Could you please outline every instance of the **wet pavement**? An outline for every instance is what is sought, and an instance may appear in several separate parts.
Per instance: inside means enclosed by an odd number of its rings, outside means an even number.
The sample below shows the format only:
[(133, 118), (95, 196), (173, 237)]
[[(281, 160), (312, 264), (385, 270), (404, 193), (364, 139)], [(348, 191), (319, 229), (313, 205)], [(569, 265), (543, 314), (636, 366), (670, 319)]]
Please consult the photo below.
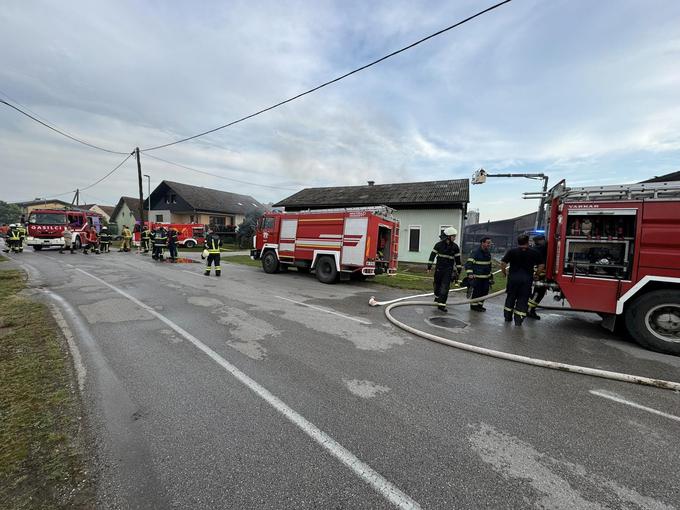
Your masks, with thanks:
[[(674, 508), (680, 500), (678, 477), (680, 470), (680, 393), (532, 367), (462, 351), (413, 336), (387, 322), (382, 309), (366, 306), (371, 295), (388, 300), (408, 293), (358, 281), (327, 286), (294, 270), (271, 276), (256, 268), (232, 264), (224, 256), (222, 278), (205, 277), (199, 264), (159, 264), (139, 254), (72, 255), (49, 251), (10, 256), (27, 270), (37, 297), (57, 304), (75, 335), (84, 366), (87, 418), (96, 454), (99, 505), (103, 508), (386, 508), (419, 505), (426, 508)], [(501, 301), (489, 301), (484, 315), (451, 305), (446, 316), (424, 305), (394, 309), (397, 319), (436, 334), (486, 347), (550, 360), (680, 381), (680, 358), (647, 351), (602, 329), (596, 316), (551, 311), (519, 328), (502, 322)]]

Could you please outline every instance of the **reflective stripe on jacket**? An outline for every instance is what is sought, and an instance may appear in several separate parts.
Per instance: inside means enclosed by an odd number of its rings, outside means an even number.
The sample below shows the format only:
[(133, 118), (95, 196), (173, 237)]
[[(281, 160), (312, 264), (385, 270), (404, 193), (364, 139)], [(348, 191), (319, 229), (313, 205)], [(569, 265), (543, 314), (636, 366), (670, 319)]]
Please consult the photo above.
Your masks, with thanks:
[(491, 271), (491, 255), (489, 251), (486, 251), (479, 247), (475, 249), (475, 250), (467, 260), (465, 266), (467, 275), (473, 275), (480, 278), (489, 278)]

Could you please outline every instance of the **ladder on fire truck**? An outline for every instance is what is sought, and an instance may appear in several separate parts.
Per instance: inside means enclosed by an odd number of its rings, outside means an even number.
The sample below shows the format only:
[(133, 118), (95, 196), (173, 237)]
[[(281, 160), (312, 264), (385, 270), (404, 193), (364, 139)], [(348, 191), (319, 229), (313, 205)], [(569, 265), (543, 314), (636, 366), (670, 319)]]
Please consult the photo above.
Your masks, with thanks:
[(649, 199), (680, 199), (680, 181), (676, 181), (653, 183), (642, 183), (604, 186), (578, 187), (567, 187), (563, 180), (545, 193), (541, 192), (524, 192), (524, 198), (535, 198), (546, 199), (559, 198), (564, 201), (638, 200)]

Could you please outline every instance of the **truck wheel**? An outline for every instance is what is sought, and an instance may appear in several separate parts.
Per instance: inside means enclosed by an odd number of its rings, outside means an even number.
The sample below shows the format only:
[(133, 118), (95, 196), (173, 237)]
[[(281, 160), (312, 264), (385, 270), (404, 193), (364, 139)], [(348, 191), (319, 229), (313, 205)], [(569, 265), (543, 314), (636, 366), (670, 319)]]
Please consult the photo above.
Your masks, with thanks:
[(318, 259), (316, 266), (316, 274), (317, 278), (321, 283), (330, 284), (335, 283), (338, 277), (338, 273), (337, 269), (335, 265), (335, 260), (328, 256), (323, 256)]
[(279, 272), (279, 260), (274, 251), (270, 250), (263, 255), (262, 260), (262, 266), (264, 271), (269, 274), (273, 274)]
[(73, 242), (73, 245), (75, 250), (79, 250), (82, 246), (81, 241), (79, 236), (76, 236)]
[(185, 242), (184, 246), (187, 248), (193, 248), (196, 246), (196, 242), (192, 240), (189, 240)]
[(625, 320), (626, 328), (634, 340), (644, 347), (657, 351), (669, 354), (680, 355), (680, 291), (671, 289), (653, 291), (642, 295), (629, 304), (625, 313)]
[(35, 251), (40, 251), (42, 250), (42, 246), (36, 245), (34, 245), (33, 248)]

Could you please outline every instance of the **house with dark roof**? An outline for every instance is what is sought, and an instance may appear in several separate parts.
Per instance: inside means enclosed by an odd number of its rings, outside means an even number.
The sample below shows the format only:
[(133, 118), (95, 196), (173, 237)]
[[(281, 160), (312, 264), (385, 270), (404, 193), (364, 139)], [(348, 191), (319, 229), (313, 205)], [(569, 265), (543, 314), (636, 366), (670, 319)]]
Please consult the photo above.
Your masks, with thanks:
[(107, 222), (111, 221), (111, 217), (113, 212), (115, 208), (114, 206), (108, 206), (96, 204), (93, 204), (88, 207), (89, 210), (100, 214), (105, 218)]
[(426, 262), (434, 245), (445, 228), (453, 225), (462, 236), (463, 223), (469, 200), (469, 183), (467, 179), (448, 180), (375, 185), (374, 181), (368, 181), (368, 185), (358, 186), (307, 188), (276, 203), (273, 207), (282, 208), (288, 211), (314, 210), (318, 209), (366, 207), (385, 205), (395, 210), (394, 214), (400, 222), (399, 260), (410, 262)]
[(30, 201), (20, 202), (13, 203), (21, 208), (21, 214), (27, 217), (30, 212), (35, 209), (69, 209), (73, 207), (71, 203), (56, 199), (38, 199)]
[(656, 183), (661, 182), (680, 181), (680, 171), (675, 171), (677, 172), (673, 172), (660, 176), (654, 176), (656, 177), (640, 182), (645, 183)]
[(127, 197), (121, 197), (111, 214), (109, 222), (115, 224), (113, 232), (116, 232), (115, 228), (117, 225), (117, 232), (122, 232), (122, 226), (128, 226), (131, 230), (134, 226), (135, 222), (139, 220), (139, 206), (140, 202), (139, 198)]
[[(159, 222), (180, 223), (200, 223), (217, 227), (238, 226), (244, 219), (246, 214), (252, 210), (265, 211), (265, 206), (249, 195), (245, 195), (164, 180), (153, 190), (150, 196), (151, 212), (151, 220)], [(145, 209), (149, 203), (145, 200)]]

